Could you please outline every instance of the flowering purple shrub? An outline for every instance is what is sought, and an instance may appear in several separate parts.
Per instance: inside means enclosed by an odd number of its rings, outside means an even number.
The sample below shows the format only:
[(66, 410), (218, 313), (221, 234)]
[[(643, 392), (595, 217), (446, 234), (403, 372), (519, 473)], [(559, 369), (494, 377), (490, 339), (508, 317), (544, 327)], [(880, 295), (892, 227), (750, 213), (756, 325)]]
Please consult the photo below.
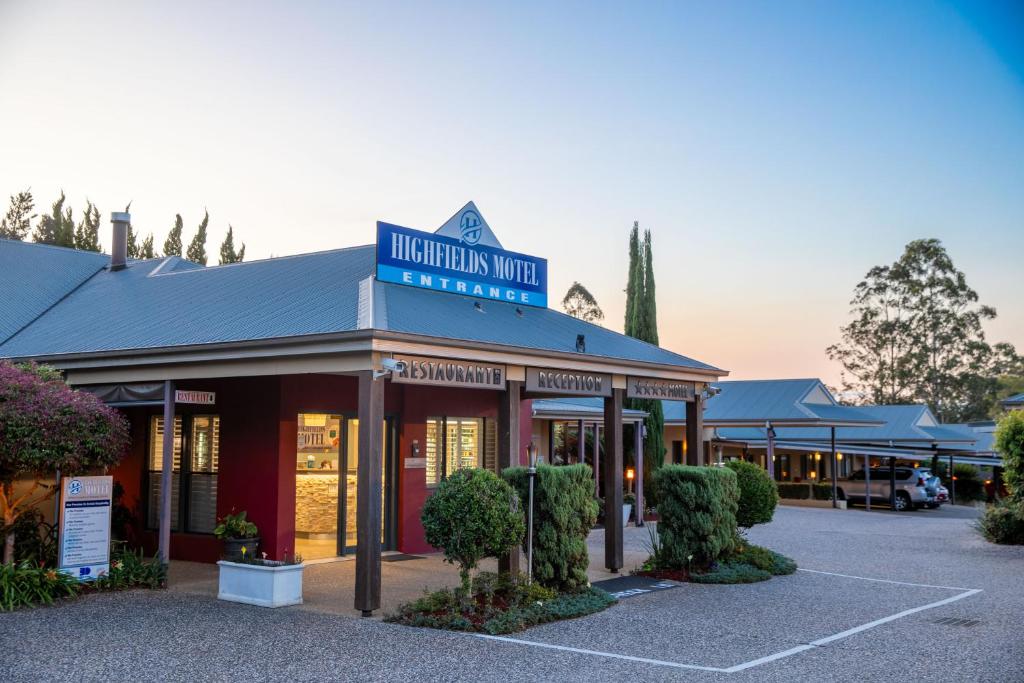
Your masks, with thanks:
[(52, 494), (52, 489), (37, 495), (38, 488), (47, 488), (37, 480), (28, 491), (15, 498), (13, 486), (16, 479), (35, 477), (51, 477), (58, 468), (67, 475), (116, 464), (125, 452), (128, 442), (128, 424), (122, 416), (90, 394), (76, 391), (67, 386), (52, 369), (33, 365), (17, 366), (0, 361), (0, 515), (5, 536), (4, 563), (12, 563), (14, 554), (14, 536), (8, 529), (20, 512), (32, 507)]

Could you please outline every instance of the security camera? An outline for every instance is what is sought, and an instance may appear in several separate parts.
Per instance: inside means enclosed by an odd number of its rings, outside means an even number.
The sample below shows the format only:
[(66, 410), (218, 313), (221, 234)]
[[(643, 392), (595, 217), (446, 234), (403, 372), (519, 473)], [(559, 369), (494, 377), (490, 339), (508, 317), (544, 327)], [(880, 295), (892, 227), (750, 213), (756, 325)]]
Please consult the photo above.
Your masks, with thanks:
[(405, 371), (407, 365), (405, 361), (399, 360), (392, 358), (384, 358), (381, 362), (382, 367), (385, 371), (401, 373)]
[(709, 385), (707, 391), (710, 397), (712, 397), (720, 394), (722, 390), (720, 387)]

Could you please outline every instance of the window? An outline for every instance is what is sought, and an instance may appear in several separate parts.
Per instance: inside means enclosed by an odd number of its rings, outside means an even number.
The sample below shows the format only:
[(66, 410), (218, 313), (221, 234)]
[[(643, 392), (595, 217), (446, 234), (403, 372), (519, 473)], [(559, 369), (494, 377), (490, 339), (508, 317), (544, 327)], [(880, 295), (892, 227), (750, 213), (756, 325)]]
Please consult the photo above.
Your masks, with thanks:
[(484, 467), (497, 471), (497, 439), (493, 420), (480, 418), (442, 417), (432, 417), (427, 420), (426, 440), (425, 449), (427, 486), (435, 486), (443, 478), (464, 467)]
[[(174, 441), (171, 494), (171, 530), (211, 534), (216, 524), (217, 475), (219, 468), (219, 416), (196, 415), (192, 416), (176, 416), (174, 422)], [(147, 527), (159, 528), (161, 482), (163, 463), (163, 446), (164, 420), (162, 416), (153, 416), (151, 420), (148, 466), (148, 498)]]

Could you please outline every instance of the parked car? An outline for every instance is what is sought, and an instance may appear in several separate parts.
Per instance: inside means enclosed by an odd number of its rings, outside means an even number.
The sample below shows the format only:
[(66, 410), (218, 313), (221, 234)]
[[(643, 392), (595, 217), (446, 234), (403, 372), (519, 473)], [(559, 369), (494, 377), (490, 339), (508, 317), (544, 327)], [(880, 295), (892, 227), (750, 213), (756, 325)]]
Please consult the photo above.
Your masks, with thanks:
[[(870, 471), (870, 491), (868, 487), (867, 478), (864, 469), (855, 472), (846, 480), (839, 483), (839, 490), (844, 494), (847, 501), (862, 504), (870, 497), (872, 504), (890, 504), (890, 479), (891, 467), (872, 467)], [(926, 482), (931, 475), (930, 471), (919, 468), (897, 466), (895, 470), (895, 511), (903, 511), (917, 509), (935, 503), (936, 494), (929, 495)]]
[(928, 472), (926, 479), (926, 489), (929, 495), (935, 499), (926, 506), (932, 508), (938, 508), (943, 504), (949, 502), (949, 494), (948, 490), (942, 483), (940, 478)]

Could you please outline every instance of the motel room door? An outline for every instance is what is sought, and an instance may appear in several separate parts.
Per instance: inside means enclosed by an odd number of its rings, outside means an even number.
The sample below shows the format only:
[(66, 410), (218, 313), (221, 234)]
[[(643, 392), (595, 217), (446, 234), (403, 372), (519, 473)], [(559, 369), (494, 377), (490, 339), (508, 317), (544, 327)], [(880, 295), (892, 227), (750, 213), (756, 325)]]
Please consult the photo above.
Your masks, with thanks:
[[(295, 551), (307, 560), (331, 558), (356, 549), (356, 483), (358, 467), (358, 418), (341, 414), (301, 413), (298, 417), (298, 433), (296, 454), (295, 539)], [(396, 439), (393, 418), (385, 418), (384, 432), (382, 480), (382, 546), (385, 550), (394, 548), (395, 500), (393, 481), (395, 477), (394, 455)]]

